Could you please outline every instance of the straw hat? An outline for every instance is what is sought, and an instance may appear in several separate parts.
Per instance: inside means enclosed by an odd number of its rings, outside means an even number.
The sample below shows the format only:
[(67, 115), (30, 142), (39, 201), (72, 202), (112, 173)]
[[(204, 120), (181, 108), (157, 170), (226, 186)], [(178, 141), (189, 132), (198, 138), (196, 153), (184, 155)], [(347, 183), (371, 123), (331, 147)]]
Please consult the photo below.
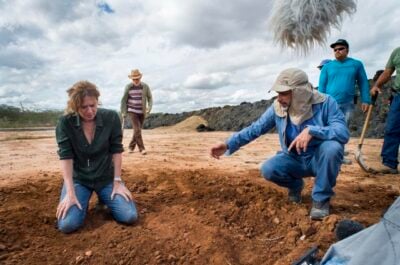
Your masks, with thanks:
[(143, 76), (142, 75), (138, 69), (133, 69), (135, 70), (132, 70), (130, 75), (127, 76), (131, 79), (139, 79)]

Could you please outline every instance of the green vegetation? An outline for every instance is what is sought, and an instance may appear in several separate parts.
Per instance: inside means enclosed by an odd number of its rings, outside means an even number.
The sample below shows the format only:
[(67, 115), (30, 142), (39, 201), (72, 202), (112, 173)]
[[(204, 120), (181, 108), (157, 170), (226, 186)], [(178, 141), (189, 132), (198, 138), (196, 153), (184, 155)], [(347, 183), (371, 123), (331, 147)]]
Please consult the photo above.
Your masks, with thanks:
[(63, 113), (62, 111), (46, 110), (44, 111), (26, 110), (11, 106), (5, 105), (0, 105), (0, 128), (14, 128), (37, 127), (52, 127), (56, 125), (58, 119)]
[(54, 136), (32, 136), (26, 135), (24, 136), (19, 135), (15, 136), (9, 136), (2, 139), (0, 137), (0, 142), (6, 141), (19, 140), (26, 140), (43, 139), (54, 138)]

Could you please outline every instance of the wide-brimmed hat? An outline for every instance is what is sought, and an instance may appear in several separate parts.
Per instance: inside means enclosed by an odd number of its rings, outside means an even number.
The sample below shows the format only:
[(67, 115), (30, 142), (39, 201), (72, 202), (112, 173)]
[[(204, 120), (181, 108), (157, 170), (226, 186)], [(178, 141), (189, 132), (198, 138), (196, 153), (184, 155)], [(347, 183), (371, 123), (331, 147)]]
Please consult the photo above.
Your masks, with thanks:
[(137, 69), (133, 69), (135, 70), (132, 70), (130, 75), (127, 76), (131, 79), (140, 79), (142, 76), (141, 72)]
[(289, 116), (292, 123), (296, 125), (299, 125), (313, 116), (313, 105), (325, 101), (326, 96), (314, 89), (308, 81), (308, 77), (305, 72), (297, 68), (290, 68), (281, 72), (276, 81), (273, 87), (273, 91), (279, 92), (292, 91), (291, 101), (289, 108), (282, 107), (278, 97), (273, 103), (275, 114), (280, 117)]
[(276, 80), (271, 89), (276, 92), (285, 92), (291, 90), (292, 90), (297, 87), (307, 85), (308, 83), (308, 78), (307, 74), (303, 71), (297, 68), (288, 68), (290, 69), (283, 70), (278, 76)]
[(345, 48), (349, 48), (349, 46), (348, 42), (344, 39), (338, 39), (338, 40), (330, 45), (331, 48), (333, 48), (337, 45), (342, 45), (347, 47)]

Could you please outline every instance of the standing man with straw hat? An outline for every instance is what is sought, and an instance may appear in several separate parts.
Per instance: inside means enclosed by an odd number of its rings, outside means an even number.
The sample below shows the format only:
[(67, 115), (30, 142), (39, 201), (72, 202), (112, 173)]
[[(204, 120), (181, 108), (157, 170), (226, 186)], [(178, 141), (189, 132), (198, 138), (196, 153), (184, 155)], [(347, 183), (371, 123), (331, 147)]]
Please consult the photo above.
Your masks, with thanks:
[(152, 95), (149, 87), (145, 82), (141, 82), (142, 74), (138, 69), (133, 69), (128, 77), (132, 80), (125, 88), (124, 94), (121, 101), (121, 114), (124, 119), (128, 113), (131, 120), (133, 130), (133, 134), (132, 139), (129, 145), (129, 152), (132, 153), (138, 144), (139, 151), (142, 155), (146, 154), (141, 132), (146, 115), (150, 113), (152, 106)]

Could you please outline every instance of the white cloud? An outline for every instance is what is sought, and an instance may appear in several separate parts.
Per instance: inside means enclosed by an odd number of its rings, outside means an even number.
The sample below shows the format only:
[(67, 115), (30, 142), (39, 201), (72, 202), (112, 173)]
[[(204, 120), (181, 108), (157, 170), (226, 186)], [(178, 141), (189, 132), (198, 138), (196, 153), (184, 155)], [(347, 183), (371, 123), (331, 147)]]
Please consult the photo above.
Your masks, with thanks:
[[(191, 0), (147, 1), (103, 0), (81, 1), (14, 0), (0, 2), (0, 104), (18, 105), (63, 109), (66, 103), (66, 89), (79, 80), (84, 79), (96, 83), (100, 89), (103, 107), (118, 109), (124, 86), (130, 81), (127, 76), (132, 68), (139, 68), (143, 73), (143, 81), (149, 84), (153, 92), (155, 112), (177, 112), (263, 99), (271, 96), (267, 92), (280, 71), (289, 67), (299, 67), (307, 72), (313, 85), (317, 85), (319, 72), (316, 68), (321, 59), (333, 57), (329, 45), (314, 48), (308, 56), (300, 56), (291, 50), (281, 49), (274, 44), (266, 24), (272, 1), (250, 0), (231, 1)], [(400, 9), (396, 0), (382, 1), (376, 8), (376, 0), (358, 1), (358, 10), (352, 18), (346, 18), (340, 30), (332, 30), (328, 44), (339, 38), (346, 38), (351, 45), (350, 55), (363, 61), (370, 77), (379, 69), (383, 68), (392, 49), (399, 45), (398, 25), (400, 21)]]
[(200, 74), (202, 73), (190, 75), (183, 83), (184, 87), (186, 87), (190, 89), (211, 89), (220, 88), (228, 85), (232, 83), (231, 82), (230, 80), (231, 76), (229, 73), (223, 72), (222, 73)]

